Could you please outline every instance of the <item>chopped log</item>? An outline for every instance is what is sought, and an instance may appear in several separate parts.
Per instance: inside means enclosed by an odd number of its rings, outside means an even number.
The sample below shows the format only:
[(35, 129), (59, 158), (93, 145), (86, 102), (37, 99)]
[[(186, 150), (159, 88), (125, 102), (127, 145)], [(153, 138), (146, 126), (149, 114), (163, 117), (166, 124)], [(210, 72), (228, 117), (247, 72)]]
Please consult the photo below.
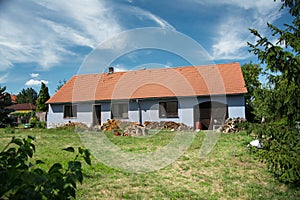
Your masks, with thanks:
[(111, 119), (109, 120), (101, 126), (101, 130), (108, 131), (110, 131), (120, 129), (120, 125), (119, 127), (120, 121), (118, 121), (114, 119)]
[(217, 132), (228, 133), (235, 133), (240, 131), (239, 127), (238, 129), (238, 124), (246, 121), (246, 119), (242, 118), (229, 118), (227, 119), (226, 119), (224, 123), (221, 127), (217, 129)]

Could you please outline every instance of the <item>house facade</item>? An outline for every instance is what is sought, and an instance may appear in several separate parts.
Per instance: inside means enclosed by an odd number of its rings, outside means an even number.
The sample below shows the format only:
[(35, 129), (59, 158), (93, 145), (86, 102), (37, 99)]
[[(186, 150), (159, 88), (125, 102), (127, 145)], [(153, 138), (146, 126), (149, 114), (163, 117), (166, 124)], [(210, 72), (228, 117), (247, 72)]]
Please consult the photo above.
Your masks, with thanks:
[(49, 110), (47, 118), (47, 128), (53, 128), (69, 122), (81, 122), (89, 126), (101, 125), (108, 120), (113, 118), (127, 121), (138, 122), (142, 124), (146, 121), (172, 121), (185, 124), (191, 127), (198, 128), (199, 124), (202, 129), (212, 129), (215, 125), (220, 124), (228, 117), (234, 118), (239, 117), (245, 118), (244, 94), (247, 92), (239, 63), (232, 63), (228, 64), (223, 64), (207, 66), (195, 66), (172, 68), (131, 71), (125, 72), (115, 72), (111, 69), (110, 73), (82, 75), (74, 76), (55, 94), (48, 100)]

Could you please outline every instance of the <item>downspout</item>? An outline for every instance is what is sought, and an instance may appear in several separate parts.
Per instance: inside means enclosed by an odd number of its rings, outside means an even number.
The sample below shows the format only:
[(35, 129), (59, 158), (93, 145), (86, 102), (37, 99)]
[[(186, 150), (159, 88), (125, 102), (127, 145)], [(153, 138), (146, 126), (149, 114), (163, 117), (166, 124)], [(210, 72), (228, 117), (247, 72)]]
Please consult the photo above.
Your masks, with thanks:
[(139, 124), (142, 125), (142, 113), (140, 105), (139, 99), (136, 99), (136, 100), (138, 106), (139, 120)]

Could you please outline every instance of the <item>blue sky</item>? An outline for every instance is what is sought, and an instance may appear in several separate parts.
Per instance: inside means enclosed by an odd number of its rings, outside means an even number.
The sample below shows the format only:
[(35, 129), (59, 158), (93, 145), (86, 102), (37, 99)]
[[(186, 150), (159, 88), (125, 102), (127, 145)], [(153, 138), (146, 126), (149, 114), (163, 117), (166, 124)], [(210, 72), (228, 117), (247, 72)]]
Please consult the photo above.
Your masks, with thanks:
[[(250, 61), (257, 62), (256, 57), (248, 52), (247, 42), (255, 43), (255, 39), (250, 33), (248, 28), (254, 28), (267, 37), (271, 35), (266, 26), (267, 22), (277, 25), (289, 22), (289, 18), (286, 10), (278, 11), (281, 4), (272, 0), (166, 0), (162, 1), (154, 0), (89, 0), (85, 1), (79, 0), (62, 1), (58, 0), (1, 0), (0, 5), (0, 86), (7, 86), (7, 91), (17, 94), (22, 88), (33, 87), (38, 93), (41, 81), (46, 83), (49, 88), (50, 94), (53, 95), (59, 80), (67, 80), (80, 71), (83, 62), (87, 61), (93, 50), (112, 38), (117, 38), (121, 34), (129, 30), (139, 29), (147, 27), (155, 27), (170, 31), (177, 32), (198, 43), (206, 53), (212, 63), (218, 63), (239, 62), (243, 64)], [(185, 58), (168, 51), (164, 51), (158, 48), (145, 48), (122, 54), (109, 63), (118, 71), (141, 68), (166, 67), (173, 67), (191, 64)], [(131, 37), (119, 43), (132, 43), (135, 37)], [(96, 59), (102, 60), (106, 58), (99, 54)], [(143, 39), (149, 40), (146, 34)], [(174, 39), (169, 43), (177, 43)], [(199, 62), (194, 64), (204, 64)], [(95, 66), (97, 72), (97, 62)]]

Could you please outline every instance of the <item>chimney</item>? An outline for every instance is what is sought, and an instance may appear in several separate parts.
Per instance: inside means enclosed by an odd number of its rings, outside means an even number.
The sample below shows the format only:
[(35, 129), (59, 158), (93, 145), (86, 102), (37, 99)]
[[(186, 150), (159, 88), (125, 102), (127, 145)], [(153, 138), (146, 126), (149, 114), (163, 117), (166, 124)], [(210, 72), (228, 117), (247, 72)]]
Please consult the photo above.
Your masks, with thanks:
[(109, 67), (109, 72), (107, 73), (111, 74), (114, 73), (114, 68), (113, 67)]

